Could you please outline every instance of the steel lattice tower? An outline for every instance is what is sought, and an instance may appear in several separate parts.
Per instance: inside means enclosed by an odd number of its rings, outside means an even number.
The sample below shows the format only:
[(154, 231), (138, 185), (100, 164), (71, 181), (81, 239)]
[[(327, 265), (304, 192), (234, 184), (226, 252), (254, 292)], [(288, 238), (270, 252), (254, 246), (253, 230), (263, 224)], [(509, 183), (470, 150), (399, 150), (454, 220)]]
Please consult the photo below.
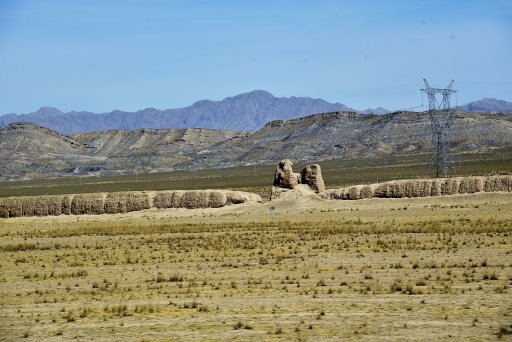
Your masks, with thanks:
[[(431, 122), (431, 129), (432, 133), (431, 144), (431, 154), (428, 172), (430, 174), (435, 171), (436, 178), (442, 176), (447, 177), (449, 172), (455, 172), (455, 168), (450, 148), (450, 130), (453, 118), (453, 112), (450, 108), (450, 96), (457, 91), (452, 89), (454, 81), (451, 81), (447, 88), (432, 88), (429, 84), (424, 78), (425, 88), (420, 90), (428, 95), (429, 105), (428, 115)], [(439, 103), (437, 97), (438, 94), (442, 95), (442, 99)]]

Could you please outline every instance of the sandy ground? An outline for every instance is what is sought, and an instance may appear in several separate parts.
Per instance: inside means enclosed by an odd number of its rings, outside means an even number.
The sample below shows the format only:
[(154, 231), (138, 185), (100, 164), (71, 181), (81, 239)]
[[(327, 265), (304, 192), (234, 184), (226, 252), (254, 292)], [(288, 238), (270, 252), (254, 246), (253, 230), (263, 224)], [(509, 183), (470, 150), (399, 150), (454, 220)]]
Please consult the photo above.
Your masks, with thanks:
[(32, 217), (0, 220), (0, 337), (4, 340), (29, 339), (126, 340), (406, 340), (483, 340), (510, 339), (512, 331), (512, 193), (486, 193), (432, 198), (398, 199), (372, 199), (356, 201), (326, 201), (309, 198), (200, 210), (174, 209), (145, 211), (119, 215)]

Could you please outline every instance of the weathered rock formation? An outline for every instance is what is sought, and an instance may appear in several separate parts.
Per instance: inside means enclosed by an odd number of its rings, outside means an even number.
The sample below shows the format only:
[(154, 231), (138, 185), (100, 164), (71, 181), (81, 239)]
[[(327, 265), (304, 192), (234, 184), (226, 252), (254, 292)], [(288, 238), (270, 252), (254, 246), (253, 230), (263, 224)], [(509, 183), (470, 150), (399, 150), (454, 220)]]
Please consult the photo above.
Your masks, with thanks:
[(283, 159), (279, 164), (276, 170), (273, 186), (278, 188), (291, 189), (295, 188), (300, 183), (301, 179), (301, 174), (293, 172), (292, 168), (293, 164), (289, 159)]
[(292, 169), (293, 163), (288, 159), (283, 159), (277, 167), (272, 188), (271, 200), (282, 198), (283, 194), (290, 190), (300, 188), (300, 193), (309, 192), (317, 193), (325, 191), (325, 187), (322, 176), (320, 167), (318, 164), (308, 165), (302, 169), (301, 173), (294, 173)]
[(27, 216), (48, 216), (94, 214), (109, 214), (124, 213), (153, 208), (186, 208), (190, 209), (205, 208), (217, 208), (232, 204), (251, 203), (261, 202), (261, 196), (246, 192), (222, 190), (197, 190), (195, 191), (140, 191), (105, 193), (96, 193), (69, 195), (35, 196), (0, 198), (0, 218), (7, 218)]
[(309, 165), (302, 169), (301, 174), (301, 184), (307, 184), (315, 193), (319, 193), (325, 191), (325, 187), (322, 175), (320, 166), (317, 164), (312, 164), (314, 165)]

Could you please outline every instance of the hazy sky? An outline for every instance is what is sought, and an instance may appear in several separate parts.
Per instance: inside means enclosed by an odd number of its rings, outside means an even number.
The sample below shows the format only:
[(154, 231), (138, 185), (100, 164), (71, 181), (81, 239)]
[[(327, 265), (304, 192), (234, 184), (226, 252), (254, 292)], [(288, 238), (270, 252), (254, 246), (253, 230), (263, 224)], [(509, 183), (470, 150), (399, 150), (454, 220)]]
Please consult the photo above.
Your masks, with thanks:
[(0, 0), (0, 114), (32, 112), (43, 106), (53, 106), (65, 111), (80, 110), (103, 112), (119, 109), (132, 111), (149, 107), (162, 109), (186, 106), (200, 99), (218, 99), (257, 89), (267, 90), (277, 96), (310, 96), (343, 103), (357, 109), (380, 106), (393, 110), (421, 104), (422, 77), (426, 77), (433, 86), (444, 87), (454, 78), (460, 104), (488, 96), (512, 101), (512, 0), (374, 1), (146, 1)]

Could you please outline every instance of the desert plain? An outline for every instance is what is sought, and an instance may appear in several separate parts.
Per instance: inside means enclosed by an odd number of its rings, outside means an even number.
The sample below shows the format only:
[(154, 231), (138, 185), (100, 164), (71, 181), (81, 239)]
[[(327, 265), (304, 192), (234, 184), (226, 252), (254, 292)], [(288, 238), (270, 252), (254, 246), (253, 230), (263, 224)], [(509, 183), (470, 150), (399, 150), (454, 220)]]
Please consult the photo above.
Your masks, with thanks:
[(512, 194), (499, 192), (422, 198), (382, 199), (377, 198), (352, 201), (330, 201), (308, 198), (236, 205), (212, 209), (153, 209), (125, 214), (11, 218), (0, 220), (0, 337), (5, 340), (60, 340), (64, 339), (141, 341), (176, 340), (292, 340), (301, 341), (332, 340), (455, 340), (476, 341), (506, 339), (512, 337)]

